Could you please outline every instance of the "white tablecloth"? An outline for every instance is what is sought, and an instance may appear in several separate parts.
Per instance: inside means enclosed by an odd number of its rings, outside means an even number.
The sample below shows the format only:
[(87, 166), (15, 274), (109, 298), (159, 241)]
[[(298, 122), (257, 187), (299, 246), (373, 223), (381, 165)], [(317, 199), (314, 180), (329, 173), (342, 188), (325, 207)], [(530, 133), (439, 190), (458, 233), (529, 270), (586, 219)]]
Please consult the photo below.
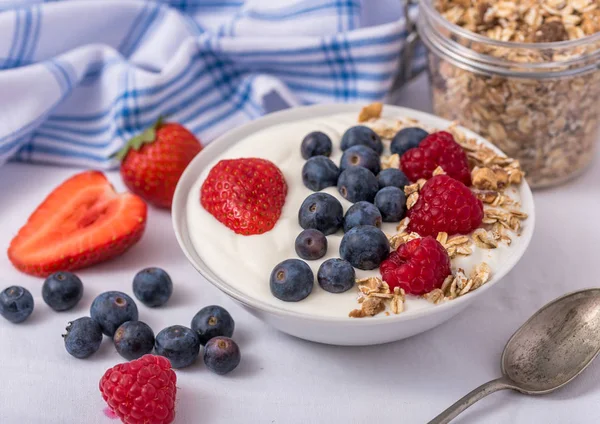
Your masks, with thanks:
[[(178, 371), (177, 423), (233, 424), (238, 423), (292, 424), (373, 423), (423, 423), (476, 386), (500, 375), (500, 356), (506, 340), (528, 317), (547, 302), (567, 292), (598, 285), (598, 275), (600, 228), (600, 162), (580, 179), (556, 189), (536, 192), (537, 228), (531, 246), (519, 265), (498, 285), (473, 306), (448, 323), (417, 337), (383, 346), (356, 348), (325, 346), (299, 340), (273, 330), (248, 314), (196, 273), (181, 253), (172, 231), (168, 212), (150, 209), (147, 233), (135, 250), (115, 260), (79, 273), (85, 285), (85, 296), (75, 310), (55, 314), (41, 301), (41, 280), (14, 271), (5, 254), (0, 254), (0, 287), (16, 284), (29, 288), (37, 301), (34, 313), (26, 323), (17, 326), (0, 319), (0, 423), (113, 424), (103, 413), (104, 403), (98, 391), (98, 381), (106, 368), (122, 361), (107, 338), (98, 353), (88, 360), (76, 360), (65, 352), (61, 336), (67, 321), (87, 314), (92, 299), (104, 290), (122, 290), (131, 293), (131, 279), (139, 269), (152, 265), (166, 268), (174, 280), (176, 292), (166, 308), (151, 310), (139, 304), (141, 318), (157, 332), (165, 326), (176, 324), (188, 325), (195, 312), (205, 305), (217, 303), (229, 309), (236, 321), (235, 337), (244, 355), (239, 370), (223, 378), (207, 372), (200, 359), (193, 367)], [(600, 360), (568, 387), (545, 397), (528, 397), (507, 391), (492, 395), (465, 412), (456, 423), (600, 423)], [(49, 190), (76, 171), (62, 168), (9, 164), (0, 169), (0, 251), (5, 252), (13, 235)], [(403, 94), (401, 103), (429, 110), (428, 95), (423, 77)], [(117, 172), (108, 176), (119, 189), (123, 187)]]

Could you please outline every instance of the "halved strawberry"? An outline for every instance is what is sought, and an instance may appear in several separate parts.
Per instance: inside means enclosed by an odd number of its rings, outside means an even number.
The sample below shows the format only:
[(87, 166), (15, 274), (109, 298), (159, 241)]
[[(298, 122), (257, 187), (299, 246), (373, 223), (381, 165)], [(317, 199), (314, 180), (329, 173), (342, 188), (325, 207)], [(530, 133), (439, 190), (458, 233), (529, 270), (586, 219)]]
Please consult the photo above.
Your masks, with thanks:
[(103, 173), (96, 171), (86, 171), (69, 178), (52, 192), (33, 213), (12, 241), (8, 250), (8, 256), (15, 267), (25, 273), (43, 277), (60, 270), (73, 270), (86, 267), (120, 255), (138, 241), (142, 236), (146, 225), (147, 207), (144, 201), (137, 196), (129, 193), (117, 194)]
[(262, 234), (271, 230), (275, 225), (280, 217), (287, 193), (287, 186), (284, 176), (278, 167), (268, 160), (256, 158), (241, 158), (220, 161), (211, 169), (201, 188), (200, 199), (202, 206), (219, 221), (238, 234), (245, 235), (251, 235)]

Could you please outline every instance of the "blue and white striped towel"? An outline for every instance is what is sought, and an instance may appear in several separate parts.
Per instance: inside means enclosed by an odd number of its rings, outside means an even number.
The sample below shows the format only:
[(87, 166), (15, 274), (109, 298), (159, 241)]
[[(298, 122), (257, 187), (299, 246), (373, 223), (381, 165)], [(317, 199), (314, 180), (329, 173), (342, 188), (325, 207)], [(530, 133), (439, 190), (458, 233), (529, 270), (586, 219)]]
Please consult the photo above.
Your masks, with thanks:
[[(289, 105), (329, 102), (371, 101), (384, 98), (393, 81), (406, 36), (400, 0), (170, 0), (154, 1), (132, 0), (0, 0), (0, 165), (8, 159), (109, 169), (116, 164), (109, 158), (125, 141), (162, 115), (183, 123), (206, 143), (232, 127), (267, 113), (263, 100), (268, 93), (275, 93)], [(414, 65), (421, 68), (423, 60), (418, 60)]]

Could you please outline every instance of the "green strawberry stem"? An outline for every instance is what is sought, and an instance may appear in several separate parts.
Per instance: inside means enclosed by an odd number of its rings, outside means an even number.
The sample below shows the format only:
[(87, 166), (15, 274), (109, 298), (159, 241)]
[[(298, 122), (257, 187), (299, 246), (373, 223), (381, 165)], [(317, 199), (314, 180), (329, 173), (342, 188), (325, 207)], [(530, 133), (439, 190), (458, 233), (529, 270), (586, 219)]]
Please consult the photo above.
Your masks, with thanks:
[(156, 131), (164, 122), (164, 117), (160, 116), (155, 122), (155, 123), (141, 133), (134, 137), (129, 140), (123, 148), (113, 155), (120, 161), (121, 161), (125, 158), (128, 152), (132, 149), (138, 151), (144, 144), (148, 144), (153, 143), (156, 139)]

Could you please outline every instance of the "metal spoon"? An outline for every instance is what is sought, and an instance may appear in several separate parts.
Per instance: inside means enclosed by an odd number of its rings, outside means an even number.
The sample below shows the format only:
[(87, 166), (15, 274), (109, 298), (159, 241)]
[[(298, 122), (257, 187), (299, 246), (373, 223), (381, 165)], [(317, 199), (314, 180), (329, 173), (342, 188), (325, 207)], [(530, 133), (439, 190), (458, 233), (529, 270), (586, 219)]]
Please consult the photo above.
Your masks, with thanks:
[(428, 424), (443, 424), (448, 423), (466, 409), (489, 394), (504, 389), (512, 389), (525, 394), (536, 395), (549, 393), (567, 384), (582, 372), (600, 352), (600, 289), (588, 289), (563, 296), (546, 305), (530, 318), (509, 340), (502, 355), (502, 377), (487, 383), (472, 391), (432, 420)]

